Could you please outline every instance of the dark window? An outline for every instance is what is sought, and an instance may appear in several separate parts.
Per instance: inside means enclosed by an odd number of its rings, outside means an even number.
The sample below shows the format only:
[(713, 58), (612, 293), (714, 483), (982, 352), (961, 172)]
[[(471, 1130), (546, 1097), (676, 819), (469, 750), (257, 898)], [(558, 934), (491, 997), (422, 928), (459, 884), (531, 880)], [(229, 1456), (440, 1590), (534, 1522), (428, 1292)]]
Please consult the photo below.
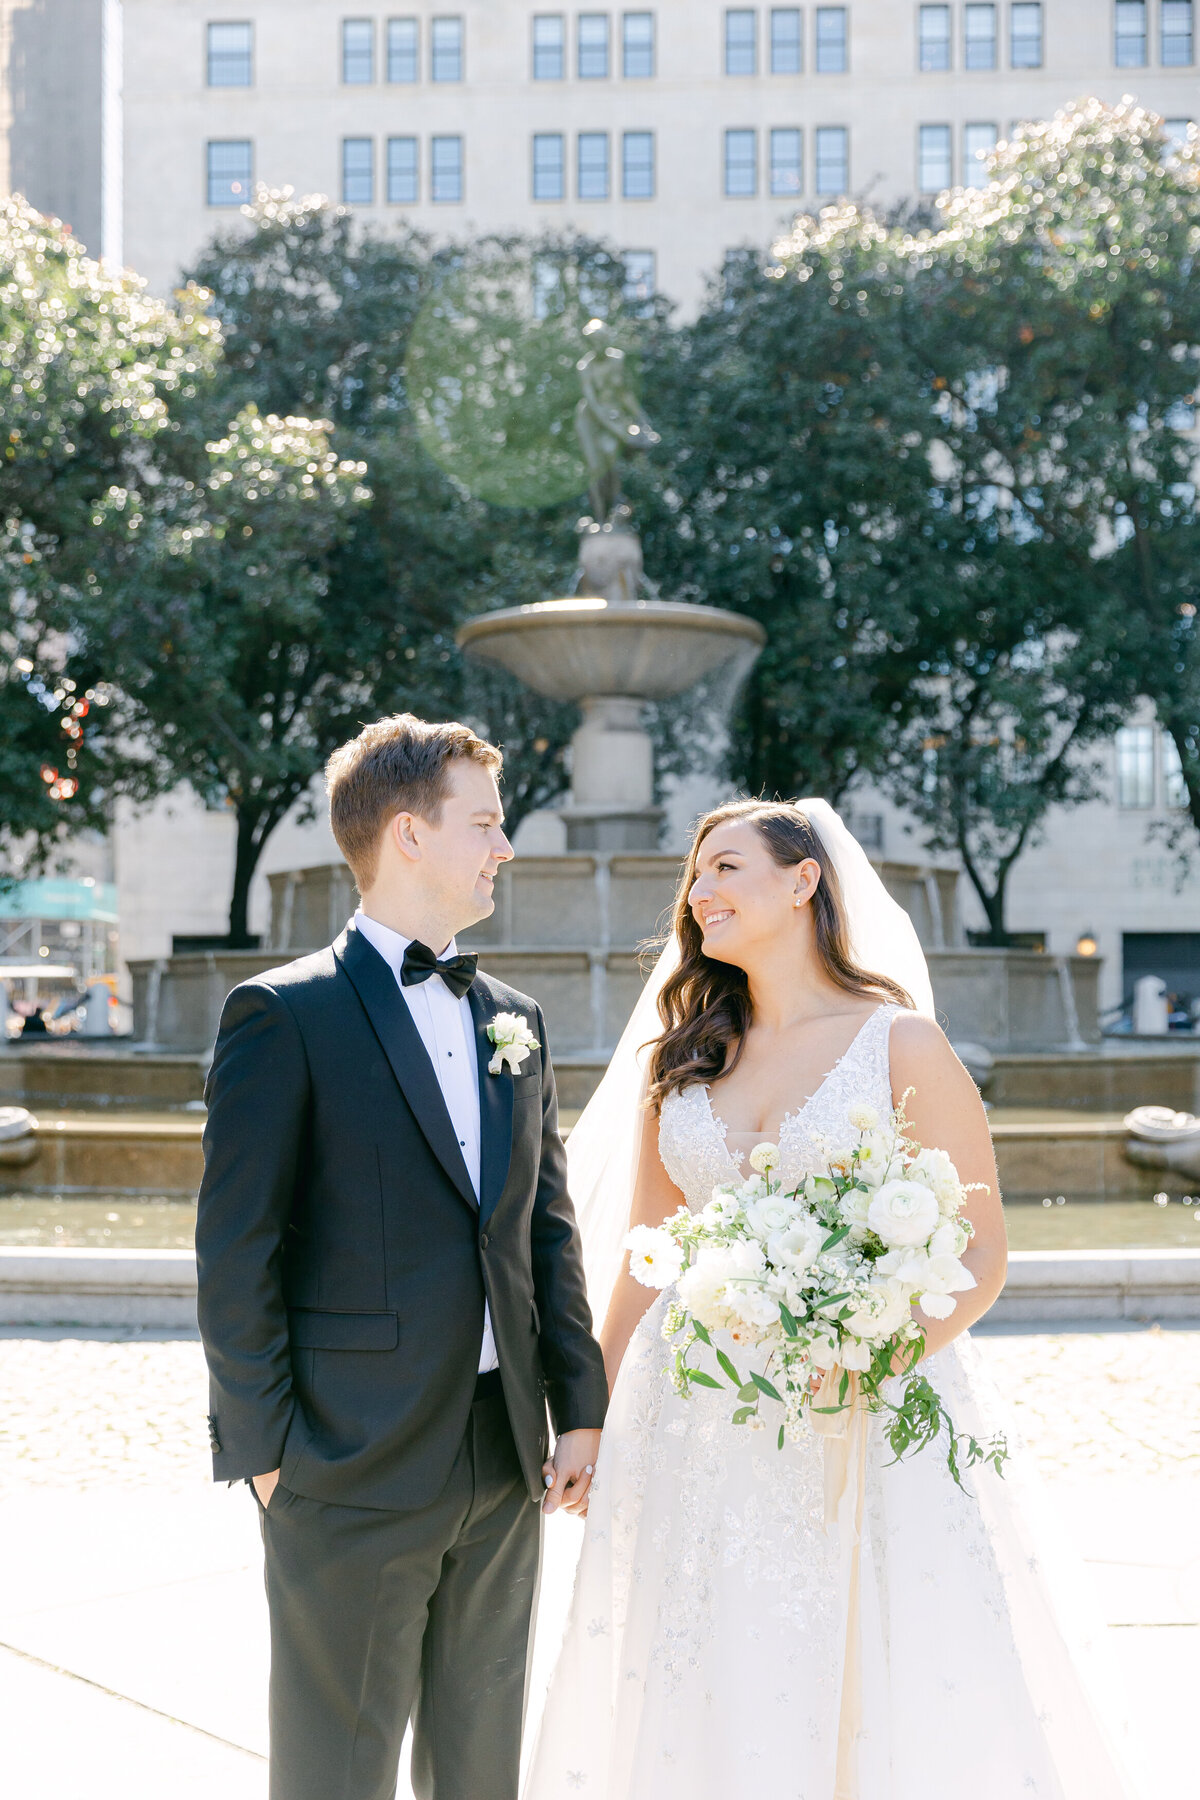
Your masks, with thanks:
[(799, 74), (802, 69), (801, 13), (799, 7), (773, 8), (771, 14), (771, 73), (776, 74)]
[(460, 82), (463, 78), (463, 20), (458, 17), (436, 17), (431, 20), (431, 75), (434, 82)]
[(753, 75), (757, 69), (757, 13), (747, 9), (726, 10), (725, 19), (725, 73), (732, 76)]
[(607, 14), (586, 13), (579, 15), (577, 52), (578, 56), (578, 76), (582, 79), (606, 79), (609, 74), (609, 19)]
[(347, 19), (342, 22), (342, 79), (345, 84), (368, 84), (374, 82), (374, 25), (371, 19)]
[(602, 132), (585, 132), (579, 134), (577, 144), (577, 195), (580, 200), (607, 200), (609, 196), (609, 134)]
[(210, 140), (206, 147), (207, 204), (211, 206), (241, 206), (251, 199), (253, 154), (251, 141), (247, 140)]
[(371, 205), (374, 200), (374, 177), (373, 142), (371, 138), (356, 137), (342, 139), (342, 201), (346, 204)]
[(564, 140), (562, 133), (537, 133), (532, 137), (532, 196), (535, 201), (562, 201), (565, 197)]
[(532, 75), (534, 80), (562, 80), (565, 74), (565, 26), (563, 14), (535, 16), (532, 23)]
[(919, 67), (922, 72), (948, 71), (951, 66), (951, 29), (949, 5), (922, 5), (919, 9)]
[(802, 134), (799, 128), (773, 128), (770, 133), (770, 191), (773, 196), (794, 197), (801, 193), (803, 187)]
[(727, 197), (753, 197), (757, 192), (757, 132), (752, 129), (730, 129), (725, 132), (725, 154), (724, 191)]
[(647, 199), (655, 197), (655, 177), (654, 135), (649, 131), (624, 132), (622, 143), (622, 196), (627, 199)]
[(246, 22), (210, 23), (207, 28), (207, 82), (210, 87), (250, 87), (253, 81), (253, 40), (252, 25)]
[(1135, 981), (1147, 975), (1156, 976), (1163, 981), (1169, 994), (1183, 1006), (1200, 998), (1200, 932), (1124, 932), (1122, 937), (1123, 983), (1125, 1003), (1131, 1003)]
[(651, 78), (655, 72), (655, 16), (649, 12), (624, 13), (622, 25), (622, 72), (625, 78)]
[(419, 159), (417, 138), (412, 136), (394, 136), (387, 140), (387, 199), (392, 204), (415, 204), (419, 199)]
[(816, 69), (818, 73), (842, 73), (848, 70), (848, 42), (847, 9), (843, 7), (818, 7), (816, 14)]
[(463, 196), (463, 141), (461, 136), (433, 136), (431, 143), (431, 199), (436, 203), (462, 202)]
[(389, 83), (404, 84), (416, 83), (419, 78), (419, 31), (417, 18), (391, 18), (387, 24), (387, 79)]

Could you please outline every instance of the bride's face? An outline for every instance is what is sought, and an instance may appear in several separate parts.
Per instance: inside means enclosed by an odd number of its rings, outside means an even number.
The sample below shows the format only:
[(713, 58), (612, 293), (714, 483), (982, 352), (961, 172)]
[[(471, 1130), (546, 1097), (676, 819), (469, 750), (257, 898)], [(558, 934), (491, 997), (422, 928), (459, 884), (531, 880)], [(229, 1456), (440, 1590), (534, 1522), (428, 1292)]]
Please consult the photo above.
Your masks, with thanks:
[(780, 866), (753, 824), (747, 821), (734, 821), (714, 828), (701, 842), (688, 904), (703, 936), (703, 953), (709, 958), (745, 968), (761, 947), (778, 947), (782, 934), (795, 929), (801, 919), (808, 923), (807, 908), (819, 881), (820, 867), (815, 859)]

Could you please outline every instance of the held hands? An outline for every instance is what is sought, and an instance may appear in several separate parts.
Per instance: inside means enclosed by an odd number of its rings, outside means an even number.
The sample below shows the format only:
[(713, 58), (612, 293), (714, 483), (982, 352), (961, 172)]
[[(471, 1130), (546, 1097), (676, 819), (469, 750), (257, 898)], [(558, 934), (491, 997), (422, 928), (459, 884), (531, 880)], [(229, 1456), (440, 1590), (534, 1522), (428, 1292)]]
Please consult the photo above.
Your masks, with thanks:
[(543, 1503), (543, 1512), (548, 1515), (560, 1509), (579, 1517), (587, 1516), (588, 1498), (601, 1437), (600, 1429), (577, 1429), (563, 1434), (557, 1439), (553, 1455), (542, 1467), (548, 1492)]
[(264, 1509), (268, 1506), (272, 1495), (279, 1479), (280, 1471), (277, 1469), (272, 1472), (253, 1477), (253, 1485), (258, 1498)]

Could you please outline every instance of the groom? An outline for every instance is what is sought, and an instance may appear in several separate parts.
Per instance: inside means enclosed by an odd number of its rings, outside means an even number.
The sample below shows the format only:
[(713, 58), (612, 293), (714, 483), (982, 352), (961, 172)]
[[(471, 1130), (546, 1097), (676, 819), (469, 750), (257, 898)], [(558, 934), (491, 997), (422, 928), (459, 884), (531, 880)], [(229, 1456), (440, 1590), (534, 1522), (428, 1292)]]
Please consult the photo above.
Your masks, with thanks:
[[(530, 1628), (540, 1561), (540, 1511), (583, 1509), (608, 1394), (591, 1328), (543, 1018), (535, 1002), (478, 972), (454, 934), (492, 913), (496, 869), (514, 854), (502, 830), (499, 752), (461, 724), (428, 724), (404, 714), (370, 725), (333, 755), (327, 769), (331, 827), (361, 893), (361, 906), (333, 946), (241, 984), (226, 1001), (211, 1069), (197, 1232), (200, 1324), (211, 1376), (214, 1478), (250, 1481), (260, 1505), (271, 1628), (271, 1800), (392, 1800), (405, 1728), (413, 1720), (413, 1785), (419, 1800), (515, 1800)], [(558, 1438), (547, 1460), (547, 1404)]]

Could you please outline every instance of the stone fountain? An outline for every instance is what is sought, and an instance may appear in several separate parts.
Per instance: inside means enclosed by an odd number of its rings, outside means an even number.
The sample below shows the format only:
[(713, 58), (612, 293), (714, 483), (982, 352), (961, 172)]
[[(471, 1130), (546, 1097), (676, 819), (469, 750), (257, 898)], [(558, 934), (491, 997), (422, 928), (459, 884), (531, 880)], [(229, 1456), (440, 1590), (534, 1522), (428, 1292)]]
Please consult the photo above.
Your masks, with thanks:
[(561, 808), (570, 851), (643, 851), (656, 849), (663, 810), (655, 805), (653, 747), (643, 719), (646, 703), (680, 696), (720, 670), (732, 690), (743, 680), (766, 642), (764, 630), (751, 618), (710, 607), (662, 600), (645, 578), (641, 543), (620, 493), (620, 459), (659, 442), (631, 389), (622, 351), (604, 338), (604, 327), (593, 319), (584, 330), (590, 345), (577, 365), (582, 392), (576, 411), (576, 432), (589, 474), (592, 515), (581, 522), (578, 567), (572, 595), (481, 615), (460, 628), (457, 641), (469, 655), (507, 670), (542, 697), (579, 704), (584, 718), (574, 735), (570, 800)]

